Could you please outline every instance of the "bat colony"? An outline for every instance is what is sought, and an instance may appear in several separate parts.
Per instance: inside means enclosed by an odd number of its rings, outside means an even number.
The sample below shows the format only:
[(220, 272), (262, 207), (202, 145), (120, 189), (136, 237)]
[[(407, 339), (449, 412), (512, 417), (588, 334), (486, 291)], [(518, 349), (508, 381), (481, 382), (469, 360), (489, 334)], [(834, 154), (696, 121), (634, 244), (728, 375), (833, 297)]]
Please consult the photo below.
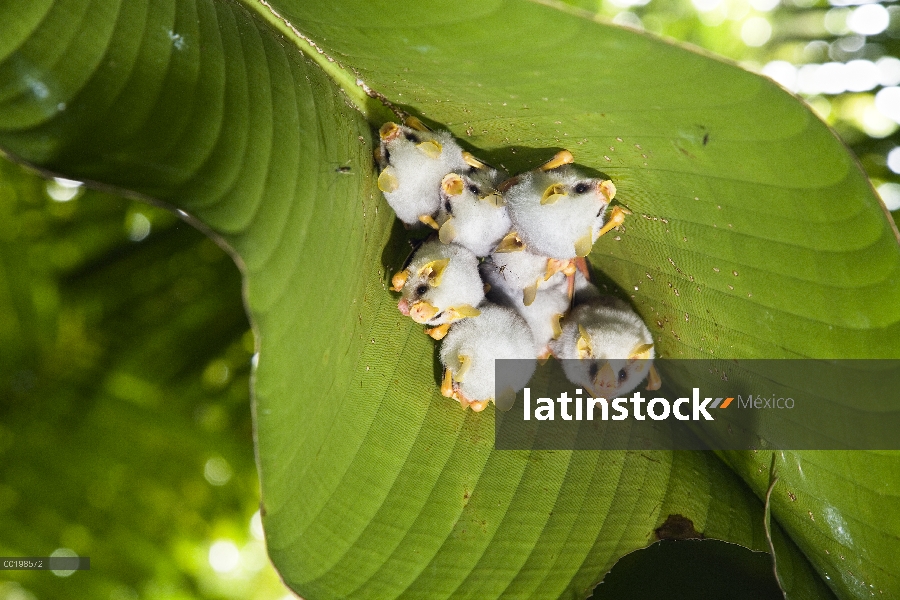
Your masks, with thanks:
[(653, 340), (641, 318), (623, 300), (602, 294), (590, 282), (586, 258), (597, 238), (623, 223), (627, 210), (609, 204), (617, 191), (612, 181), (584, 177), (573, 167), (574, 156), (565, 149), (539, 167), (512, 177), (465, 152), (448, 132), (432, 131), (413, 116), (402, 125), (388, 122), (381, 127), (376, 159), (381, 170), (377, 184), (398, 218), (408, 226), (429, 226), (438, 232), (416, 250), (404, 269), (392, 276), (392, 289), (400, 293), (399, 312), (426, 326), (426, 334), (441, 341), (440, 359), (444, 367), (441, 393), (478, 412), (495, 400), (494, 359), (523, 359), (522, 380), (503, 392), (513, 394), (527, 384), (538, 361), (553, 356), (562, 361), (568, 379), (598, 397), (612, 398), (629, 392), (647, 377), (649, 390), (659, 388), (659, 378), (652, 366)]

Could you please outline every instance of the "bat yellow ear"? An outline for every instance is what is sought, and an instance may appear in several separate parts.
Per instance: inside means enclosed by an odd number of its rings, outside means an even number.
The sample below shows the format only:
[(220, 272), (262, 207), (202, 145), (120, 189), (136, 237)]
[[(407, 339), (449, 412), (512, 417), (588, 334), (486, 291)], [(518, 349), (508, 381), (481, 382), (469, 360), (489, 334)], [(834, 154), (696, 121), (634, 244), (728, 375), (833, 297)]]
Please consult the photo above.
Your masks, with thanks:
[(655, 365), (651, 365), (648, 375), (647, 381), (647, 385), (646, 389), (650, 391), (654, 391), (660, 389), (661, 385), (661, 379)]
[(418, 131), (427, 132), (431, 131), (420, 119), (414, 116), (408, 116), (404, 121), (405, 125), (413, 129)]
[(503, 207), (506, 203), (502, 196), (499, 192), (491, 192), (480, 198), (481, 201), (484, 201), (495, 207)]
[(409, 276), (409, 272), (407, 270), (403, 270), (394, 274), (391, 280), (391, 289), (397, 292), (401, 291), (405, 284)]
[(591, 357), (592, 353), (590, 335), (580, 324), (578, 327), (579, 332), (579, 336), (576, 342), (576, 350), (579, 359), (585, 359)]
[(561, 312), (551, 317), (551, 324), (553, 336), (553, 339), (558, 339), (562, 333), (561, 321), (564, 316)]
[(538, 168), (542, 171), (548, 171), (557, 168), (566, 164), (570, 164), (574, 162), (574, 158), (570, 151), (566, 150), (561, 150), (555, 156)]
[(442, 145), (436, 141), (431, 140), (422, 142), (416, 145), (415, 147), (431, 159), (438, 159), (442, 152)]
[(577, 257), (583, 258), (590, 254), (593, 244), (593, 234), (592, 230), (588, 230), (585, 235), (576, 240), (574, 244), (574, 249)]
[(526, 306), (530, 306), (534, 301), (536, 297), (538, 286), (537, 282), (528, 286), (523, 289), (523, 304)]
[(466, 318), (479, 316), (482, 312), (480, 310), (468, 304), (462, 304), (452, 307), (449, 309), (453, 315), (455, 320)]
[(466, 374), (471, 366), (471, 358), (466, 355), (458, 355), (458, 360), (460, 364), (460, 367), (456, 374), (453, 378), (455, 382), (462, 382)]
[(478, 169), (482, 169), (487, 166), (482, 162), (476, 158), (470, 153), (466, 151), (462, 151), (462, 156), (465, 162), (471, 167)]
[(439, 286), (444, 272), (450, 261), (449, 257), (429, 262), (420, 269), (419, 276), (428, 278), (433, 286)]
[(451, 243), (457, 237), (457, 232), (453, 223), (453, 218), (449, 217), (440, 227), (439, 232), (439, 239), (442, 243), (447, 244)]
[(550, 186), (544, 191), (540, 201), (541, 205), (553, 204), (562, 198), (567, 195), (566, 187), (562, 184), (558, 183)]
[(650, 353), (653, 348), (653, 344), (642, 344), (635, 347), (631, 352), (628, 358), (633, 360), (636, 359), (646, 359), (650, 358)]
[(516, 232), (509, 232), (500, 242), (494, 250), (495, 253), (503, 253), (520, 251), (525, 249), (526, 247), (525, 243), (519, 238)]
[(381, 173), (378, 178), (377, 183), (379, 190), (386, 193), (391, 193), (397, 190), (399, 186), (399, 182), (394, 171), (393, 167), (386, 167)]

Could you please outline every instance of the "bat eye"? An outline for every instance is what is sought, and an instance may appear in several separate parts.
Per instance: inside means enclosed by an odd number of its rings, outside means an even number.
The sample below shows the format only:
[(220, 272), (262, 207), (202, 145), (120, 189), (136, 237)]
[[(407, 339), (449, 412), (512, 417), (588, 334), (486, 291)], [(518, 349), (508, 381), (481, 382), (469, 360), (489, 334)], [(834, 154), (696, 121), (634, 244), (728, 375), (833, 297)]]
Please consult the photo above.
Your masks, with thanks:
[(421, 296), (427, 293), (428, 289), (427, 285), (422, 284), (417, 287), (415, 291), (418, 296)]
[(472, 193), (475, 194), (479, 194), (480, 191), (478, 187), (473, 184), (472, 184), (468, 186), (468, 190)]
[(590, 187), (588, 183), (582, 182), (578, 182), (574, 187), (574, 191), (578, 194), (583, 194), (588, 191)]
[(590, 365), (589, 370), (589, 376), (591, 380), (595, 380), (599, 371), (599, 365), (595, 362)]
[(405, 138), (409, 141), (414, 143), (418, 143), (420, 141), (419, 137), (414, 134), (410, 133), (405, 133)]
[(451, 204), (449, 200), (448, 199), (445, 203), (445, 208), (446, 212), (452, 214), (452, 209)]
[(620, 369), (620, 370), (618, 374), (618, 380), (620, 384), (625, 381), (627, 377), (627, 373), (625, 369)]

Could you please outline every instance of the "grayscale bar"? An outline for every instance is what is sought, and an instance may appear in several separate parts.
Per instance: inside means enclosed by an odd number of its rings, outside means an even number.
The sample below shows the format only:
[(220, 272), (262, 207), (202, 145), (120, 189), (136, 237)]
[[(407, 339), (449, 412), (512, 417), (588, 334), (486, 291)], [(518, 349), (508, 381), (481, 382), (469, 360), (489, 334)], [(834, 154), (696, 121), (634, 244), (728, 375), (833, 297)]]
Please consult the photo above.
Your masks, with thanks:
[(0, 557), (0, 571), (17, 570), (46, 570), (63, 571), (86, 570), (90, 569), (90, 557), (61, 557)]

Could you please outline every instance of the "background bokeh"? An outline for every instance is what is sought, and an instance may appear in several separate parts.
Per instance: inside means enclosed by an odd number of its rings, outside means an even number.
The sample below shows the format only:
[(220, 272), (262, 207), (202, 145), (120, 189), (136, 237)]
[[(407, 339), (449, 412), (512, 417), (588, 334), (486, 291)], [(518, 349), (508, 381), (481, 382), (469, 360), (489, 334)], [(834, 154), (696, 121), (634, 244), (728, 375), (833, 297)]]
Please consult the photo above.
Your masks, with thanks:
[[(256, 600), (291, 598), (266, 558), (258, 510), (258, 486), (253, 454), (249, 386), (253, 339), (240, 300), (240, 276), (226, 253), (165, 210), (85, 189), (72, 181), (45, 179), (7, 161), (0, 162), (0, 556), (75, 554), (91, 557), (92, 571), (69, 573), (38, 571), (0, 572), (0, 600), (71, 598), (134, 599), (246, 598)], [(814, 0), (570, 0), (570, 8), (710, 50), (768, 76), (805, 99), (854, 151), (896, 220), (900, 213), (900, 3), (835, 0), (830, 4)]]
[(72, 553), (92, 558), (92, 570), (65, 574), (42, 571), (0, 571), (0, 600), (24, 600), (66, 598), (129, 599), (235, 598), (257, 600), (282, 598), (287, 594), (266, 556), (258, 510), (259, 494), (253, 453), (248, 381), (254, 341), (240, 300), (240, 276), (228, 256), (205, 237), (165, 210), (91, 191), (65, 181), (44, 180), (18, 166), (0, 161), (0, 556), (48, 556)]
[(900, 3), (863, 0), (658, 0), (566, 0), (567, 5), (595, 14), (619, 24), (691, 44), (736, 61), (746, 69), (766, 75), (805, 100), (822, 119), (832, 127), (857, 156), (889, 210), (896, 211), (900, 206)]

